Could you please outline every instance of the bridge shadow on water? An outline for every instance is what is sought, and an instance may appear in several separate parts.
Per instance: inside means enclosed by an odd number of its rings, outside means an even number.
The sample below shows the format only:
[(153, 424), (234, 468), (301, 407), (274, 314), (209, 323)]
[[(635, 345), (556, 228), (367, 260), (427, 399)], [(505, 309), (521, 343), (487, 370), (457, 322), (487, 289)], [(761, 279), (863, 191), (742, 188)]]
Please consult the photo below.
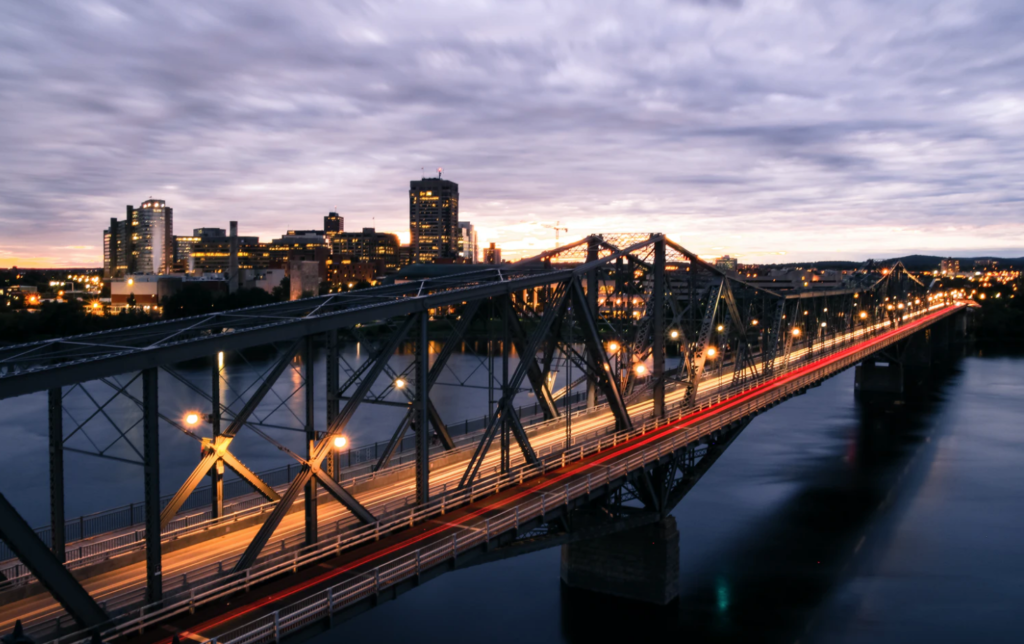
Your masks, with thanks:
[[(907, 394), (904, 404), (857, 404), (857, 430), (841, 468), (833, 458), (793, 475), (802, 486), (795, 496), (697, 566), (681, 563), (680, 598), (661, 608), (561, 585), (561, 635), (569, 642), (590, 643), (620, 637), (651, 635), (695, 642), (796, 642), (811, 632), (816, 609), (846, 578), (855, 566), (865, 537), (878, 513), (897, 495), (912, 496), (931, 464), (935, 450), (927, 449), (942, 402), (959, 370), (956, 361), (931, 369), (929, 386)], [(686, 500), (673, 512), (679, 525), (680, 548), (687, 549)], [(872, 541), (888, 539), (884, 529), (870, 531)]]

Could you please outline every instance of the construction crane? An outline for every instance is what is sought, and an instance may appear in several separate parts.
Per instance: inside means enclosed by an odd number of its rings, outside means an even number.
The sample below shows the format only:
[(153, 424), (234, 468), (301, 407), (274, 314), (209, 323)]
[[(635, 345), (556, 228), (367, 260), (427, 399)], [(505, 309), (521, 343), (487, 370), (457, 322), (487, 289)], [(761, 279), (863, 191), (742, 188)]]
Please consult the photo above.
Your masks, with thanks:
[(556, 249), (559, 245), (559, 232), (568, 232), (568, 228), (560, 226), (560, 221), (555, 221), (554, 225), (546, 224), (540, 224), (541, 226), (555, 230)]

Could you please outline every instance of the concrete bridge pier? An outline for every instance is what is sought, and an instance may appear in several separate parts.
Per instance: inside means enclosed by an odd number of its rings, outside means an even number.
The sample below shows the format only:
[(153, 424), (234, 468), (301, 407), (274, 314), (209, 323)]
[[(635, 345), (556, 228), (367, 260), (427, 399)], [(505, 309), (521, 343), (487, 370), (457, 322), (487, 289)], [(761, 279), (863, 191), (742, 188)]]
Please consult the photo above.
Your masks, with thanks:
[(857, 366), (855, 372), (855, 397), (863, 402), (886, 401), (892, 401), (901, 400), (904, 392), (903, 366), (897, 361), (883, 362), (877, 361), (872, 358)]
[(679, 596), (679, 533), (674, 516), (668, 516), (660, 521), (603, 537), (562, 545), (561, 564), (561, 579), (566, 586), (656, 605), (666, 605)]

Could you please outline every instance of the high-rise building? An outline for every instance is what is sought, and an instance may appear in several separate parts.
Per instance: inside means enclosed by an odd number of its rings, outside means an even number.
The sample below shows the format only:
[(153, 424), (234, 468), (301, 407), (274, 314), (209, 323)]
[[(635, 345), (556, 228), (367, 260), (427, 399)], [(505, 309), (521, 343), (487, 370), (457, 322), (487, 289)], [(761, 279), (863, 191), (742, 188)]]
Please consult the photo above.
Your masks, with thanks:
[(104, 280), (123, 276), (128, 272), (129, 260), (131, 253), (131, 239), (128, 233), (128, 220), (119, 221), (115, 218), (111, 218), (109, 228), (104, 231)]
[(468, 221), (458, 222), (460, 234), (460, 256), (466, 259), (471, 263), (475, 263), (479, 262), (477, 250), (477, 233), (474, 226)]
[(329, 242), (336, 235), (344, 232), (344, 218), (337, 213), (332, 211), (328, 215), (324, 217), (324, 232)]
[(438, 258), (456, 258), (459, 254), (459, 240), (461, 236), (458, 224), (458, 204), (459, 198), (458, 183), (439, 178), (426, 178), (410, 182), (410, 224), (412, 255), (412, 261), (416, 263), (429, 263)]
[(954, 275), (960, 272), (960, 265), (958, 259), (949, 258), (940, 260), (940, 269), (942, 273), (947, 274)]
[(162, 200), (149, 199), (136, 208), (131, 205), (126, 206), (126, 218), (122, 221), (111, 219), (110, 228), (104, 231), (104, 274), (109, 278), (127, 274), (163, 274), (171, 272), (175, 256), (175, 242), (173, 234), (173, 210)]
[(165, 200), (149, 199), (136, 208), (129, 205), (126, 209), (127, 218), (131, 223), (131, 258), (129, 272), (140, 274), (165, 274), (170, 272), (173, 264), (174, 247), (173, 232), (173, 210), (166, 206)]

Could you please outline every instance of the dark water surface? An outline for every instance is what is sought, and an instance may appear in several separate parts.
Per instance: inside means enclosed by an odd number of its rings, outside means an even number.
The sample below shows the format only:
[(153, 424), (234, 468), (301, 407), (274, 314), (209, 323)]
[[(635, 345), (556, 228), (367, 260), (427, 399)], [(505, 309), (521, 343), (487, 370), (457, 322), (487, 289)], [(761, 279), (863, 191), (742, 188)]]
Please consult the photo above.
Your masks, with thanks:
[(337, 641), (553, 642), (643, 641), (651, 636), (690, 642), (1024, 642), (1024, 356), (980, 356), (975, 352), (939, 375), (926, 399), (881, 413), (867, 413), (854, 401), (852, 369), (754, 420), (674, 511), (680, 533), (680, 599), (668, 607), (656, 608), (562, 587), (559, 577), (559, 548), (445, 575), (318, 638), (320, 644)]

